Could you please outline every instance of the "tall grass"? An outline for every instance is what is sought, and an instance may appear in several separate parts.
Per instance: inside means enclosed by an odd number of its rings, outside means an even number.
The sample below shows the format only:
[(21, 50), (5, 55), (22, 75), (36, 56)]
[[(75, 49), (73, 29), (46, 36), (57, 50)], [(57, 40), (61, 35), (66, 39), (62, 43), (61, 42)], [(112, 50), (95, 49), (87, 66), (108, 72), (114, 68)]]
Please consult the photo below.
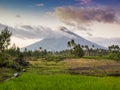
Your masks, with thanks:
[(87, 76), (67, 75), (50, 75), (52, 76), (44, 75), (40, 75), (28, 73), (26, 73), (22, 75), (21, 76), (10, 81), (6, 82), (0, 84), (0, 90), (120, 90), (120, 77), (99, 77)]

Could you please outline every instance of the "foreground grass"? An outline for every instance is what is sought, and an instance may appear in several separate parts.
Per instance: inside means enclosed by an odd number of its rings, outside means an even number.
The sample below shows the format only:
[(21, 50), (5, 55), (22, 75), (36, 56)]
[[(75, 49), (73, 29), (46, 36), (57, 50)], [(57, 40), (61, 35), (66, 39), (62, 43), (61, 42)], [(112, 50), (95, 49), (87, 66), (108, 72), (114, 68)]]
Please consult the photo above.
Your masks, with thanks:
[(120, 77), (100, 77), (88, 76), (66, 75), (68, 74), (64, 75), (41, 75), (29, 73), (24, 73), (24, 74), (17, 78), (13, 79), (13, 80), (2, 83), (0, 83), (0, 90), (120, 90)]

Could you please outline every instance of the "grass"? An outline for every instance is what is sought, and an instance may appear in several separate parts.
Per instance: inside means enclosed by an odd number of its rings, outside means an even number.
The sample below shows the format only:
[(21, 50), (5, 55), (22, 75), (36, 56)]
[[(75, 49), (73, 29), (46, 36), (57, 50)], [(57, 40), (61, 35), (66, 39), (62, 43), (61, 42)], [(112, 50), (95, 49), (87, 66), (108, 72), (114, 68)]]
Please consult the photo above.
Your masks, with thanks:
[(25, 73), (19, 77), (8, 82), (5, 82), (0, 84), (0, 89), (3, 90), (120, 90), (120, 77), (102, 77), (86, 76), (69, 75), (65, 74), (67, 75), (41, 75), (29, 73)]
[(75, 75), (73, 74), (77, 75), (76, 74), (84, 75), (88, 75), (103, 76), (120, 76), (120, 62), (112, 60), (101, 60), (91, 59), (87, 59), (81, 58), (83, 59), (69, 59), (62, 61), (58, 62), (50, 61), (44, 61), (40, 60), (36, 61), (32, 61), (30, 62), (32, 65), (29, 71), (32, 73), (36, 73), (40, 75), (50, 75), (53, 74), (51, 75), (55, 74), (53, 75), (58, 74), (70, 74), (68, 73)]
[(30, 69), (29, 70), (30, 73), (36, 73), (40, 75), (50, 75), (53, 74), (51, 75), (56, 74), (67, 73), (66, 68), (64, 64), (65, 64), (63, 61), (59, 62), (55, 63), (57, 62), (51, 61), (43, 61), (37, 60), (39, 61), (31, 61), (30, 63), (32, 64)]
[(68, 68), (71, 74), (75, 74), (88, 75), (107, 76), (107, 75), (110, 76), (120, 76), (120, 63), (119, 61), (109, 60), (102, 60), (90, 59), (86, 59), (82, 58), (84, 59), (75, 59), (67, 60), (65, 61), (65, 65), (69, 67), (66, 68)]
[(85, 59), (95, 59), (99, 60), (104, 59), (109, 59), (109, 57), (107, 56), (84, 56)]
[[(106, 72), (105, 71), (108, 73), (113, 73), (117, 71), (118, 74), (120, 70), (120, 62), (118, 62), (110, 60), (104, 60), (86, 59), (74, 59), (68, 60), (70, 59), (63, 61), (60, 62), (48, 61), (37, 60), (35, 61), (30, 61), (31, 65), (28, 70), (27, 72), (23, 73), (17, 78), (15, 78), (9, 81), (6, 81), (2, 83), (0, 83), (0, 90), (120, 90), (120, 77), (105, 76), (103, 77), (89, 76), (85, 76), (81, 74), (75, 75), (70, 75), (70, 74), (67, 70), (70, 68), (77, 70), (77, 72), (81, 73), (82, 72), (89, 72), (89, 73), (96, 70), (101, 70), (101, 75), (102, 74)], [(90, 68), (92, 70), (86, 70), (86, 68)], [(111, 67), (112, 66), (114, 67)], [(99, 73), (100, 71), (98, 72)]]

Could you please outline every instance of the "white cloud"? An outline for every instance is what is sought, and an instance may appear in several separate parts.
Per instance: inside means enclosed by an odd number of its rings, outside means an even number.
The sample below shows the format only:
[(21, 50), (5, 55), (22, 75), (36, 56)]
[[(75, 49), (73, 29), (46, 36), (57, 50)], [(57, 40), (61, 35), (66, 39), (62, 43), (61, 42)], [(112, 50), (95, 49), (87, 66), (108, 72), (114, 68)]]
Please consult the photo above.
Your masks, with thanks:
[[(57, 37), (62, 37), (63, 34), (62, 31), (61, 31), (58, 29), (51, 29), (51, 28), (39, 25), (38, 26), (26, 25), (19, 25), (21, 26), (12, 27), (8, 26), (8, 29), (12, 32), (14, 37), (18, 38), (27, 39), (40, 39), (44, 38)], [(7, 25), (0, 24), (0, 30), (3, 30), (6, 26)]]
[(16, 16), (17, 18), (21, 18), (21, 15), (17, 14)]
[(76, 0), (76, 1), (81, 3), (79, 4), (89, 4), (93, 1), (91, 0)]
[(45, 5), (43, 3), (39, 3), (34, 6), (40, 7), (43, 7)]
[(120, 37), (116, 38), (108, 38), (94, 37), (89, 37), (88, 40), (93, 40), (91, 41), (95, 42), (100, 45), (107, 47), (113, 45), (119, 45), (120, 47)]

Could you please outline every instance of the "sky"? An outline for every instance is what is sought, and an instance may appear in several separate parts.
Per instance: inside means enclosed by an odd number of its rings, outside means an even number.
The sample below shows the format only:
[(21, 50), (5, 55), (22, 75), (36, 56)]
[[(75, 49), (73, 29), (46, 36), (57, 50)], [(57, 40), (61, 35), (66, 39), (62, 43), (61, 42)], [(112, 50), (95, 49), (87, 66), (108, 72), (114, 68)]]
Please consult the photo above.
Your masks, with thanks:
[(116, 44), (120, 45), (120, 0), (0, 0), (0, 30), (1, 30), (6, 26), (10, 27), (9, 28), (13, 33), (12, 40), (11, 40), (13, 45), (14, 42), (17, 46), (22, 47), (24, 47), (30, 44), (38, 41), (43, 39), (44, 38), (52, 36), (59, 36), (58, 31), (57, 33), (58, 28), (63, 26), (67, 28), (71, 31), (91, 41), (96, 42), (96, 43), (107, 47), (109, 45)]

